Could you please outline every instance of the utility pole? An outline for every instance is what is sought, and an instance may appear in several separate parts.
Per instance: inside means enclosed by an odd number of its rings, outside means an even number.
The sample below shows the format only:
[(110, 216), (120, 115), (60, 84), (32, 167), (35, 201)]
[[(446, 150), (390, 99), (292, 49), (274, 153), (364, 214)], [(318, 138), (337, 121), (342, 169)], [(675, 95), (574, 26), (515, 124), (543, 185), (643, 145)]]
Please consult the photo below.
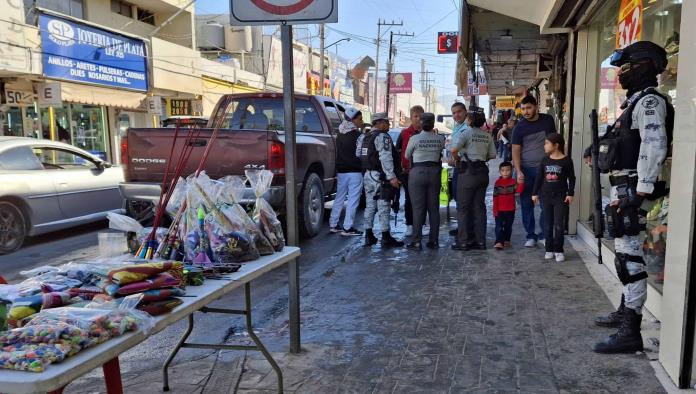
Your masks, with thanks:
[(391, 75), (393, 71), (393, 56), (395, 49), (393, 46), (393, 37), (396, 36), (414, 37), (414, 33), (394, 33), (393, 30), (390, 34), (389, 55), (387, 67), (387, 76), (386, 99), (386, 103), (385, 108), (387, 109), (387, 113), (389, 112), (390, 98), (390, 87)]
[(428, 86), (429, 80), (429, 74), (434, 74), (434, 72), (427, 71), (426, 66), (425, 60), (421, 58), (421, 75), (420, 79), (421, 87), (421, 91), (425, 98), (425, 111), (430, 113), (429, 106), (429, 84)]
[[(431, 112), (432, 112), (432, 100), (431, 87), (431, 83), (433, 83), (436, 81), (433, 79), (427, 79), (425, 80), (426, 86), (426, 111)], [(431, 72), (429, 73), (433, 73), (435, 72)]]
[(387, 22), (380, 19), (378, 21), (378, 27), (377, 38), (376, 43), (377, 47), (375, 63), (374, 89), (373, 104), (373, 113), (377, 113), (377, 98), (378, 86), (379, 64), (380, 49), (381, 37), (381, 26), (403, 26), (403, 22), (396, 23), (392, 20), (391, 24)]
[(324, 87), (325, 73), (325, 26), (324, 24), (320, 24), (320, 83), (319, 81), (320, 89), (320, 95), (325, 95)]

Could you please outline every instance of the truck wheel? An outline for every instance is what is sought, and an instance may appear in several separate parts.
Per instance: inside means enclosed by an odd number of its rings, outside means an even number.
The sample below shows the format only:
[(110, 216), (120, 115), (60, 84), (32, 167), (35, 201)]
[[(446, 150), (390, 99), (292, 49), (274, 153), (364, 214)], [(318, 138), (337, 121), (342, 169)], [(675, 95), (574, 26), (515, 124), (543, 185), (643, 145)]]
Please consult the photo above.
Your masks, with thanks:
[(7, 254), (18, 250), (22, 245), (26, 237), (27, 231), (25, 218), (21, 210), (15, 205), (6, 201), (0, 201), (0, 254)]
[(300, 230), (303, 235), (310, 238), (316, 236), (320, 232), (324, 217), (324, 194), (322, 181), (317, 174), (311, 172), (305, 181), (300, 201), (299, 224)]

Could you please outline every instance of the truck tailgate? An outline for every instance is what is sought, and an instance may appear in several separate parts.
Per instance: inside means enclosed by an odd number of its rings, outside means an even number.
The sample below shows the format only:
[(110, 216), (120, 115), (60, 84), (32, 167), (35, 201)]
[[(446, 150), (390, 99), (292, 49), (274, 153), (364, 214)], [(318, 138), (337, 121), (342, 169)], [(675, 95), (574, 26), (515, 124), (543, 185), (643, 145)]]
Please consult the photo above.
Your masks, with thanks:
[[(220, 130), (204, 166), (206, 173), (214, 179), (228, 175), (244, 175), (244, 168), (248, 165), (262, 166), (267, 164), (268, 136), (267, 131), (249, 130), (226, 130)], [(131, 182), (160, 182), (167, 168), (171, 146), (175, 131), (171, 128), (130, 128), (127, 135), (127, 168), (126, 181)], [(181, 176), (188, 176), (196, 171), (214, 129), (201, 129), (199, 135), (197, 130), (193, 132), (199, 136), (188, 142), (194, 148)], [(181, 155), (188, 129), (181, 129), (174, 150), (171, 167), (173, 169), (181, 159)]]

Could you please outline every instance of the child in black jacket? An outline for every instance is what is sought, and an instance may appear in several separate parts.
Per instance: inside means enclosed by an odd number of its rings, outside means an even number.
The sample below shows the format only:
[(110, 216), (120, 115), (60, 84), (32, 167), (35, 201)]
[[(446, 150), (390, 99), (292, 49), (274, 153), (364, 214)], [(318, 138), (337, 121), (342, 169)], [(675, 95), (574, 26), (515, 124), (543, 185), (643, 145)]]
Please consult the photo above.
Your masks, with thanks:
[(563, 154), (565, 142), (561, 134), (554, 133), (548, 135), (545, 140), (544, 149), (547, 155), (541, 162), (533, 189), (532, 198), (535, 204), (540, 201), (544, 216), (544, 232), (546, 236), (546, 248), (545, 259), (549, 260), (555, 257), (556, 263), (565, 261), (563, 249), (565, 228), (564, 223), (566, 208), (573, 201), (575, 182), (574, 166), (571, 158)]

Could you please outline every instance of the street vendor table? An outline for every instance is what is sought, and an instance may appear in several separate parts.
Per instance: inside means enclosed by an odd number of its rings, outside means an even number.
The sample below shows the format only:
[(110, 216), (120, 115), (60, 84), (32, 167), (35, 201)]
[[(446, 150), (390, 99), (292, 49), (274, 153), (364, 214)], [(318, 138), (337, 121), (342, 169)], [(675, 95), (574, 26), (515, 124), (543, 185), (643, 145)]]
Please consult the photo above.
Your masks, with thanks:
[[(60, 363), (49, 365), (44, 372), (39, 373), (7, 370), (0, 370), (0, 393), (61, 393), (64, 387), (74, 380), (100, 366), (103, 368), (107, 390), (109, 394), (123, 393), (118, 359), (119, 355), (143, 342), (146, 338), (155, 334), (184, 318), (188, 318), (188, 329), (167, 359), (164, 366), (164, 391), (168, 390), (167, 368), (180, 348), (184, 347), (213, 349), (254, 350), (261, 351), (276, 372), (278, 379), (278, 391), (282, 392), (282, 374), (278, 366), (254, 332), (251, 325), (251, 313), (250, 282), (266, 273), (299, 257), (301, 249), (294, 247), (285, 247), (283, 251), (269, 256), (263, 256), (258, 260), (243, 264), (238, 272), (224, 275), (225, 279), (215, 280), (207, 279), (202, 286), (188, 286), (183, 303), (170, 313), (156, 317), (154, 327), (146, 335), (140, 331), (129, 333), (84, 350)], [(257, 346), (244, 346), (209, 344), (193, 344), (185, 342), (194, 327), (193, 313), (198, 311), (212, 313), (238, 314), (245, 315), (248, 334)], [(245, 287), (245, 310), (234, 310), (206, 307), (211, 303), (241, 286)]]

